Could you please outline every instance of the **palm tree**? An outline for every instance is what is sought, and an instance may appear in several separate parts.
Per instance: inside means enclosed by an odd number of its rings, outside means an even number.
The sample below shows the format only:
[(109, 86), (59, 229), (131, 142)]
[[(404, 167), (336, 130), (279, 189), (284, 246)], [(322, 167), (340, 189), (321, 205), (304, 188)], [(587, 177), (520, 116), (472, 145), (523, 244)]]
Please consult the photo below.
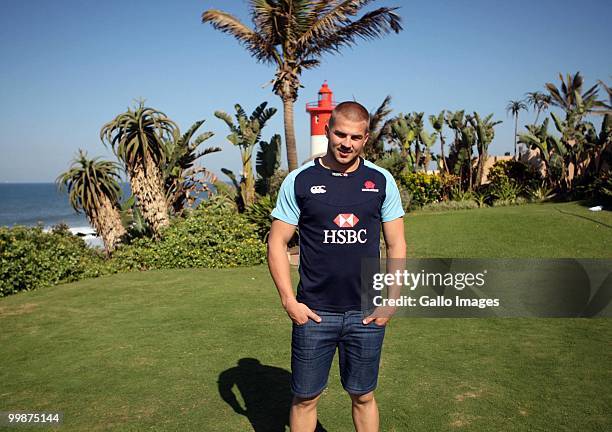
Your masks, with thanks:
[(136, 196), (142, 215), (153, 231), (154, 236), (158, 237), (162, 228), (170, 224), (169, 205), (165, 195), (163, 174), (161, 168), (165, 162), (166, 156), (164, 149), (164, 142), (175, 140), (178, 133), (178, 126), (163, 113), (147, 106), (146, 108), (141, 100), (134, 110), (129, 109), (124, 113), (120, 114), (101, 128), (100, 137), (103, 142), (110, 145), (116, 155), (123, 164), (129, 177), (132, 192)]
[(389, 122), (386, 118), (393, 110), (390, 108), (391, 96), (387, 95), (381, 104), (375, 111), (370, 113), (369, 137), (364, 147), (364, 157), (369, 160), (375, 161), (381, 158), (384, 153), (384, 141), (391, 130), (388, 128)]
[(527, 105), (522, 100), (518, 101), (514, 100), (510, 100), (506, 108), (506, 113), (511, 113), (515, 120), (514, 141), (514, 159), (518, 158), (517, 157), (517, 136), (518, 120), (519, 112), (522, 110), (527, 110)]
[(551, 96), (538, 91), (533, 91), (535, 92), (530, 92), (526, 93), (526, 102), (532, 106), (536, 111), (536, 115), (535, 124), (537, 124), (539, 117), (540, 113), (548, 109), (551, 103)]
[(119, 183), (118, 164), (110, 161), (98, 160), (99, 158), (88, 159), (86, 154), (83, 150), (79, 150), (79, 154), (74, 160), (69, 170), (59, 175), (56, 180), (59, 190), (68, 192), (70, 205), (79, 213), (84, 212), (89, 222), (95, 229), (102, 239), (107, 254), (111, 254), (126, 235), (126, 231), (121, 222), (121, 216), (118, 203), (121, 196), (121, 190)]
[(294, 124), (293, 104), (297, 99), (300, 86), (300, 76), (303, 70), (314, 68), (320, 64), (320, 57), (327, 53), (337, 54), (341, 48), (356, 45), (358, 39), (372, 39), (380, 37), (392, 31), (396, 33), (402, 30), (401, 19), (395, 12), (396, 8), (382, 7), (369, 12), (358, 19), (352, 20), (365, 5), (372, 1), (356, 0), (310, 0), (250, 0), (250, 14), (253, 24), (251, 28), (229, 13), (213, 9), (205, 11), (202, 15), (202, 22), (211, 24), (215, 29), (231, 35), (243, 45), (257, 61), (275, 65), (276, 69), (275, 77), (271, 81), (274, 93), (280, 97), (283, 103), (285, 135), (289, 171), (297, 169), (297, 157)]
[(236, 115), (235, 113), (236, 122), (235, 124), (231, 116), (222, 111), (215, 111), (214, 115), (225, 122), (229, 128), (231, 133), (227, 138), (233, 145), (238, 146), (240, 150), (243, 170), (239, 186), (234, 175), (228, 170), (222, 171), (230, 177), (239, 190), (242, 201), (238, 207), (241, 209), (251, 206), (255, 201), (255, 180), (253, 172), (253, 166), (252, 155), (254, 146), (260, 142), (262, 130), (267, 122), (276, 112), (276, 108), (270, 108), (266, 109), (267, 102), (263, 102), (257, 107), (249, 117), (239, 104), (235, 104)]

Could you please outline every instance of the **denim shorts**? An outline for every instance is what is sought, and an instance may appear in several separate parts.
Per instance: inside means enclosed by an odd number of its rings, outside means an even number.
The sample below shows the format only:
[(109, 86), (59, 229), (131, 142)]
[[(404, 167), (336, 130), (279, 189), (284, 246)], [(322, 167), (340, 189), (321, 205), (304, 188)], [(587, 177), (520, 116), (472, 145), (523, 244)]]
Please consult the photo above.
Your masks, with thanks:
[(291, 390), (295, 396), (303, 398), (314, 397), (323, 391), (327, 385), (328, 377), (335, 351), (338, 347), (341, 384), (349, 394), (358, 395), (368, 393), (376, 388), (382, 347), (386, 326), (379, 326), (373, 321), (366, 325), (361, 322), (366, 315), (360, 311), (350, 311), (341, 313), (313, 310), (322, 318), (320, 324), (310, 319), (303, 326), (293, 323), (292, 336), (292, 350), (291, 365), (292, 373)]

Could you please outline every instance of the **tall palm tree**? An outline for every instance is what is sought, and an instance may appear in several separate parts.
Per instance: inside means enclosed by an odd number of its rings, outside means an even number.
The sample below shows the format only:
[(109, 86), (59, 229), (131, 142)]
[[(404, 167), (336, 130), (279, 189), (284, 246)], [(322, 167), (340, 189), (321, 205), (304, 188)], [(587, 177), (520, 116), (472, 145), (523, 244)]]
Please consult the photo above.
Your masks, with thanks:
[(371, 0), (249, 0), (252, 29), (227, 12), (212, 9), (204, 12), (201, 17), (203, 23), (210, 23), (215, 29), (231, 35), (239, 41), (258, 61), (275, 65), (276, 71), (272, 84), (274, 93), (280, 97), (283, 103), (285, 135), (289, 171), (297, 169), (297, 158), (293, 108), (300, 86), (300, 76), (303, 70), (314, 68), (320, 64), (320, 57), (326, 53), (338, 53), (341, 48), (356, 45), (358, 39), (372, 39), (380, 37), (392, 31), (396, 33), (402, 30), (401, 19), (395, 12), (396, 8), (382, 7), (366, 13), (358, 19), (353, 19)]
[(158, 237), (162, 228), (170, 224), (169, 205), (165, 195), (163, 174), (160, 167), (165, 163), (166, 157), (164, 146), (164, 141), (174, 141), (178, 132), (177, 125), (163, 113), (147, 106), (146, 108), (141, 100), (137, 107), (119, 115), (102, 127), (100, 137), (103, 142), (110, 145), (116, 155), (123, 164), (129, 177), (132, 193), (136, 196), (142, 215), (153, 231), (154, 236)]
[(79, 213), (84, 212), (88, 220), (102, 239), (107, 254), (111, 254), (126, 235), (126, 230), (122, 224), (118, 202), (121, 196), (121, 189), (119, 183), (118, 165), (114, 162), (87, 158), (86, 152), (79, 150), (79, 154), (74, 160), (68, 171), (61, 173), (56, 180), (59, 190), (68, 192), (70, 205)]
[(527, 110), (527, 106), (524, 101), (520, 100), (518, 101), (514, 100), (510, 100), (506, 107), (506, 112), (511, 113), (515, 120), (514, 141), (514, 159), (518, 158), (517, 157), (517, 138), (518, 118), (520, 110)]
[(537, 124), (539, 117), (540, 113), (548, 109), (552, 101), (551, 96), (538, 91), (534, 91), (526, 93), (525, 101), (530, 105), (536, 110), (536, 115), (535, 124)]

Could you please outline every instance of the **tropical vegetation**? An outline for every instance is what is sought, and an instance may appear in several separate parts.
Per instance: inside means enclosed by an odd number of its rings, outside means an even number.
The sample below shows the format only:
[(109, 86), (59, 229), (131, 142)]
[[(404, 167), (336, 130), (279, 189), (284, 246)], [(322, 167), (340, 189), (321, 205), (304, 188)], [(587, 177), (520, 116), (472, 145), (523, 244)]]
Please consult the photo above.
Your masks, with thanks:
[[(277, 165), (273, 150), (280, 145), (279, 137), (273, 137), (270, 143), (261, 142), (262, 130), (268, 121), (276, 112), (275, 108), (266, 108), (268, 102), (262, 102), (249, 117), (238, 103), (234, 107), (236, 111), (235, 118), (235, 123), (230, 115), (222, 111), (215, 111), (215, 116), (224, 121), (230, 130), (227, 140), (232, 144), (240, 149), (242, 168), (242, 175), (239, 181), (231, 170), (226, 169), (222, 171), (230, 177), (238, 192), (239, 199), (238, 206), (241, 211), (255, 203), (255, 177), (253, 171), (253, 162), (252, 158), (254, 147), (258, 144), (262, 147), (259, 166), (266, 179), (275, 173), (273, 167)], [(264, 160), (272, 166), (271, 172), (268, 173), (262, 164)]]
[(283, 106), (286, 150), (289, 172), (298, 167), (294, 122), (294, 104), (298, 97), (301, 75), (304, 70), (313, 69), (321, 64), (321, 57), (326, 54), (337, 54), (342, 48), (354, 46), (361, 39), (375, 39), (391, 32), (397, 33), (402, 30), (401, 17), (396, 13), (397, 7), (382, 7), (369, 11), (359, 18), (355, 18), (370, 1), (352, 0), (335, 1), (321, 0), (302, 1), (284, 0), (249, 0), (249, 9), (253, 27), (249, 27), (236, 17), (227, 12), (214, 9), (207, 10), (202, 15), (202, 22), (211, 24), (217, 30), (229, 34), (239, 41), (257, 61), (273, 65), (276, 69), (275, 76), (270, 82), (274, 93), (281, 98)]
[(84, 212), (90, 224), (100, 236), (105, 246), (106, 252), (111, 253), (128, 233), (122, 223), (119, 203), (122, 193), (119, 182), (120, 178), (118, 164), (114, 162), (101, 160), (97, 158), (89, 159), (83, 150), (79, 150), (78, 154), (69, 170), (61, 174), (56, 180), (61, 190), (67, 190), (70, 204), (77, 213)]

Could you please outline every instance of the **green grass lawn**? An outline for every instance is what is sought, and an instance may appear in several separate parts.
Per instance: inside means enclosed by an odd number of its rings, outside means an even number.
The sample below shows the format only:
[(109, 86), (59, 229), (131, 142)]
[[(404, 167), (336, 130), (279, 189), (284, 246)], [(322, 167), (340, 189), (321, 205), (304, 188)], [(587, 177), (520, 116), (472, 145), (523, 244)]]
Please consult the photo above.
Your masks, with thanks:
[[(219, 270), (199, 269), (120, 274), (15, 295), (0, 300), (0, 410), (63, 411), (63, 431), (130, 430), (266, 431), (284, 430), (290, 398), (290, 322), (280, 304), (266, 266)], [(417, 319), (397, 318), (389, 323), (383, 351), (377, 396), (383, 431), (579, 431), (609, 431), (612, 426), (612, 321), (608, 319)], [(592, 213), (575, 203), (472, 210), (449, 213), (414, 213), (406, 217), (407, 237), (411, 256), (484, 257), (612, 257), (612, 217), (609, 212)], [(336, 358), (319, 411), (320, 423), (329, 431), (351, 431), (350, 400), (340, 386)]]

